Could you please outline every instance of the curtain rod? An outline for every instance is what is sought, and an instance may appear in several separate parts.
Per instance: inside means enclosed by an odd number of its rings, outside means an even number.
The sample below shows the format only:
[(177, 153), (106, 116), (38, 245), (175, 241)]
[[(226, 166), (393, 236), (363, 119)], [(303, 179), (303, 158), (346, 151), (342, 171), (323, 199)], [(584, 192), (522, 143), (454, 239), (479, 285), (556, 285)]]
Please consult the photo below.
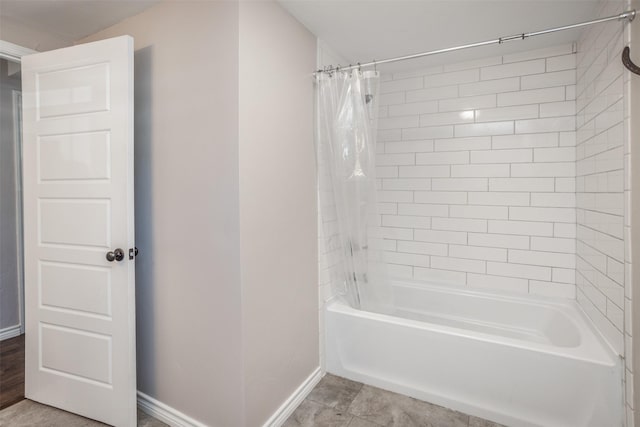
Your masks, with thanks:
[(382, 64), (414, 59), (444, 53), (476, 47), (494, 44), (501, 44), (508, 41), (523, 40), (526, 38), (567, 30), (604, 22), (615, 20), (622, 20), (627, 19), (631, 21), (635, 18), (636, 9), (624, 12), (620, 14), (598, 19), (570, 25), (532, 32), (513, 35), (490, 40), (436, 50), (414, 54), (381, 60), (374, 60), (370, 62), (362, 64), (351, 65), (344, 67), (330, 67), (316, 71), (316, 73), (330, 73), (340, 70), (344, 71), (380, 65)]

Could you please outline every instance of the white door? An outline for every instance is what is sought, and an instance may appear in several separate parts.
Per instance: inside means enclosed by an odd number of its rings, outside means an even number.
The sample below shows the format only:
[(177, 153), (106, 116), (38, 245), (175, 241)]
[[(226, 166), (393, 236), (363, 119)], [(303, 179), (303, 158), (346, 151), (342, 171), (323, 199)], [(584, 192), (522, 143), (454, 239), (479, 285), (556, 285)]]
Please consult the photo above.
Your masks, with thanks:
[[(22, 57), (23, 86), (24, 232), (25, 267), (26, 347), (25, 393), (27, 398), (117, 426), (136, 425), (135, 306), (135, 263), (128, 250), (134, 248), (133, 135), (133, 38), (125, 36)], [(122, 249), (123, 255), (120, 261), (116, 249)]]

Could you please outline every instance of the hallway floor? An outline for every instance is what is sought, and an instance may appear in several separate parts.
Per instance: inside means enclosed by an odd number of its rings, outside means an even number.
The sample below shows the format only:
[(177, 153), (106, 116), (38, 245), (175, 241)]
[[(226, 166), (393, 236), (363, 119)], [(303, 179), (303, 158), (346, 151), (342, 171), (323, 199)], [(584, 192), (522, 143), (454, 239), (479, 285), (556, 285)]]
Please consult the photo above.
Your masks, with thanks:
[(336, 376), (327, 374), (293, 413), (285, 423), (283, 427), (476, 427), (503, 427), (502, 425), (439, 406)]
[(0, 410), (16, 403), (24, 399), (24, 334), (15, 337), (0, 341)]

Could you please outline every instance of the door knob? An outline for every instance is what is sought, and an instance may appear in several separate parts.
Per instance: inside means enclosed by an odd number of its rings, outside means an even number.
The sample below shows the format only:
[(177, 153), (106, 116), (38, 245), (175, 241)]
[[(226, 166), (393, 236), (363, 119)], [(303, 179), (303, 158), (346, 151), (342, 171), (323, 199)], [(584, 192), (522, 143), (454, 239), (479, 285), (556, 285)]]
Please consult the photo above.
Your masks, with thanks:
[(116, 261), (122, 261), (124, 258), (124, 252), (122, 249), (118, 248), (113, 251), (107, 252), (106, 257), (107, 261), (111, 262)]

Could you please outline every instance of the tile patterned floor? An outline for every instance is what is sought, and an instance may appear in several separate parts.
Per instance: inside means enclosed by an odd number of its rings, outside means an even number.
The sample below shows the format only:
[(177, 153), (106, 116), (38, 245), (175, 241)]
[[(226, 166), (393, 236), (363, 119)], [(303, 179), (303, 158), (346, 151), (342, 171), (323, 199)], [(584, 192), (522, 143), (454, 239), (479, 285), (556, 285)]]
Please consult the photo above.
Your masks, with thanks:
[[(22, 401), (0, 411), (0, 426), (17, 427), (105, 427), (105, 424), (92, 420), (64, 411), (28, 400), (22, 400)], [(168, 427), (167, 424), (163, 423), (138, 410), (138, 427)]]
[(329, 374), (327, 374), (300, 405), (285, 423), (283, 427), (503, 427), (505, 426), (402, 395), (383, 390)]

